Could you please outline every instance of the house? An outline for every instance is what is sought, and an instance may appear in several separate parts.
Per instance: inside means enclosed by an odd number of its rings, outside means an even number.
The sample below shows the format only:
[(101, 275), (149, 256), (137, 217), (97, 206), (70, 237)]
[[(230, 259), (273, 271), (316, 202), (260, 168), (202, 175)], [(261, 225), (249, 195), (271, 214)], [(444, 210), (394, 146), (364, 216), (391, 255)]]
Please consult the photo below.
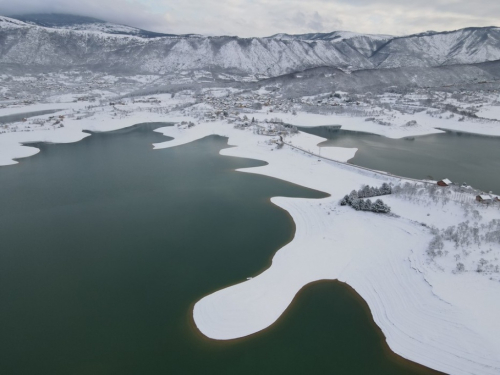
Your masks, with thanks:
[(480, 202), (481, 203), (488, 204), (493, 202), (493, 197), (490, 195), (485, 194), (481, 194), (481, 195), (476, 196), (476, 201)]
[(437, 185), (447, 187), (445, 186), (449, 186), (453, 183), (448, 179), (446, 178), (437, 182)]

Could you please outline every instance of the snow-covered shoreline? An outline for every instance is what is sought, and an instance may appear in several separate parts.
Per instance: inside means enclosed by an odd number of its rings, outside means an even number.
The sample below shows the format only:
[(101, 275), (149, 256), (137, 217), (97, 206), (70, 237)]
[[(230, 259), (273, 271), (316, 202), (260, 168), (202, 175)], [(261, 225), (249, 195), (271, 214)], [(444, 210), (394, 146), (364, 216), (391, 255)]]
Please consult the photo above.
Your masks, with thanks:
[[(421, 206), (392, 197), (384, 197), (398, 217), (379, 215), (338, 206), (340, 197), (364, 184), (379, 185), (383, 182), (401, 183), (404, 179), (342, 166), (286, 146), (279, 150), (267, 142), (269, 138), (236, 128), (222, 121), (212, 121), (189, 127), (165, 127), (155, 130), (174, 139), (153, 145), (155, 149), (179, 146), (213, 134), (228, 136), (228, 144), (234, 147), (221, 150), (222, 155), (258, 159), (268, 162), (266, 166), (240, 170), (246, 173), (256, 173), (276, 178), (331, 194), (328, 198), (315, 200), (274, 197), (272, 202), (290, 213), (296, 225), (296, 232), (292, 241), (277, 252), (270, 268), (263, 272), (247, 281), (210, 294), (196, 303), (193, 312), (194, 321), (201, 332), (210, 338), (224, 340), (247, 336), (266, 328), (278, 320), (300, 289), (311, 282), (328, 279), (337, 279), (351, 285), (369, 305), (375, 322), (382, 330), (391, 349), (399, 355), (429, 367), (451, 374), (496, 374), (500, 372), (500, 325), (496, 318), (500, 312), (500, 302), (496, 301), (500, 284), (476, 273), (454, 274), (443, 272), (428, 263), (423, 254), (432, 236), (427, 227), (421, 225), (455, 225), (463, 220), (459, 205), (452, 204), (445, 207)], [(0, 165), (15, 164), (14, 159), (33, 155), (39, 150), (22, 144), (32, 142), (68, 143), (78, 141), (90, 135), (84, 131), (111, 131), (146, 122), (174, 122), (195, 120), (179, 113), (168, 115), (139, 110), (123, 117), (110, 110), (103, 110), (81, 120), (70, 118), (64, 119), (64, 128), (0, 134)], [(363, 131), (382, 132), (378, 127), (393, 131), (390, 135), (395, 138), (413, 135), (423, 131), (440, 132), (430, 127), (406, 130), (369, 124)], [(303, 133), (291, 137), (292, 144), (314, 152), (323, 138)], [(353, 157), (357, 149), (322, 148), (321, 155), (334, 160), (346, 161)], [(299, 114), (296, 119), (311, 126), (324, 125), (325, 116)], [(496, 211), (484, 211), (484, 218), (499, 217)], [(352, 130), (364, 120), (355, 118), (350, 126)]]
[[(340, 125), (342, 130), (353, 131), (375, 134), (394, 139), (409, 137), (422, 136), (433, 134), (438, 134), (448, 131), (454, 131), (479, 135), (490, 136), (500, 136), (500, 124), (491, 124), (463, 122), (456, 120), (449, 120), (445, 121), (437, 119), (431, 119), (420, 114), (401, 116), (400, 122), (409, 121), (415, 119), (419, 125), (411, 127), (397, 126), (385, 126), (366, 121), (361, 117), (355, 117), (335, 115), (323, 115), (307, 113), (298, 113), (296, 116), (289, 113), (278, 113), (272, 114), (283, 120), (286, 124), (303, 127), (334, 126)], [(264, 113), (257, 113), (248, 115), (260, 120), (270, 117)]]
[[(446, 289), (447, 283), (462, 284), (464, 291), (471, 278), (482, 289), (489, 280), (475, 280), (474, 276), (440, 275), (431, 286), (425, 273), (425, 260), (415, 255), (425, 249), (430, 239), (430, 233), (419, 222), (438, 223), (452, 215), (451, 223), (460, 219), (455, 207), (440, 214), (431, 209), (432, 217), (426, 217), (427, 208), (416, 210), (406, 217), (401, 214), (407, 210), (406, 204), (391, 197), (387, 199), (400, 218), (386, 217), (351, 210), (336, 206), (342, 195), (364, 183), (379, 184), (384, 181), (399, 182), (395, 178), (356, 172), (285, 147), (283, 150), (270, 152), (268, 146), (248, 141), (252, 136), (241, 131), (216, 130), (223, 125), (209, 124), (210, 129), (179, 130), (171, 127), (157, 130), (175, 139), (154, 146), (160, 148), (177, 146), (211, 134), (223, 133), (234, 147), (220, 151), (223, 155), (254, 158), (268, 162), (267, 166), (242, 170), (247, 173), (259, 173), (329, 193), (331, 197), (319, 200), (295, 199), (276, 197), (271, 201), (289, 212), (296, 224), (297, 230), (293, 241), (278, 251), (272, 261), (272, 266), (261, 274), (247, 281), (213, 293), (195, 304), (193, 314), (196, 325), (207, 337), (224, 340), (247, 336), (264, 329), (275, 322), (287, 308), (298, 291), (307, 284), (318, 280), (337, 279), (351, 285), (369, 305), (375, 321), (382, 330), (392, 350), (403, 357), (444, 372), (456, 374), (494, 374), (500, 370), (500, 342), (496, 338), (500, 328), (493, 320), (479, 326), (473, 322), (481, 316), (481, 305), (469, 306), (465, 302), (459, 308), (446, 301), (457, 296), (449, 290), (441, 295), (436, 294), (437, 288)], [(464, 301), (475, 297), (474, 290), (469, 289), (462, 297)], [(493, 283), (489, 292), (500, 292), (500, 287)], [(491, 311), (500, 312), (500, 305), (488, 306)]]
[[(138, 123), (150, 121), (159, 122), (196, 121), (193, 117), (179, 112), (166, 114), (144, 111), (134, 112), (135, 107), (131, 107), (132, 113), (124, 117), (113, 115), (110, 110), (101, 110), (82, 120), (76, 120), (72, 118), (66, 118), (64, 122), (65, 128), (24, 131), (0, 134), (0, 166), (16, 164), (15, 159), (31, 156), (38, 153), (38, 149), (24, 144), (40, 142), (57, 143), (69, 143), (78, 141), (89, 135), (84, 130), (97, 131), (110, 131), (131, 126)], [(423, 121), (424, 125), (412, 127), (392, 126), (384, 126), (364, 121), (363, 117), (355, 117), (335, 115), (323, 115), (307, 113), (299, 113), (295, 115), (277, 112), (273, 114), (283, 120), (286, 124), (304, 127), (310, 127), (340, 125), (343, 130), (356, 131), (375, 134), (394, 139), (444, 133), (446, 131), (454, 131), (494, 137), (500, 136), (500, 124), (472, 124), (467, 122), (451, 121)], [(82, 111), (90, 103), (82, 102), (59, 102), (57, 103), (43, 103), (9, 107), (0, 109), (0, 117), (46, 110), (60, 110), (56, 114), (66, 115), (76, 111)], [(332, 151), (326, 147), (321, 150), (322, 156), (330, 157), (330, 151), (334, 153), (333, 159), (337, 160), (346, 161), (354, 157), (355, 149), (344, 149), (343, 155), (339, 155), (340, 150)], [(303, 149), (318, 153), (318, 144), (324, 139), (318, 137), (314, 138), (304, 135), (301, 139)], [(266, 119), (271, 116), (262, 110), (248, 115), (258, 120)], [(171, 99), (166, 95), (162, 95), (163, 100), (178, 104), (178, 99)], [(49, 114), (37, 117), (48, 118)], [(407, 118), (415, 118), (418, 113)], [(210, 122), (204, 125), (210, 126)]]
[[(133, 126), (140, 123), (149, 122), (172, 122), (184, 120), (185, 118), (181, 116), (170, 116), (167, 118), (163, 115), (147, 112), (138, 112), (126, 117), (112, 117), (111, 113), (107, 112), (102, 112), (80, 120), (72, 118), (66, 118), (64, 121), (64, 127), (60, 128), (15, 132), (0, 134), (0, 166), (10, 165), (18, 163), (16, 159), (32, 156), (38, 153), (39, 149), (28, 144), (33, 143), (37, 143), (41, 142), (50, 143), (71, 143), (79, 141), (91, 135), (87, 131), (100, 132), (117, 130)], [(27, 111), (17, 107), (17, 112), (9, 108), (8, 115), (36, 111), (40, 108), (46, 109), (52, 106), (35, 106), (36, 109), (30, 108)], [(57, 112), (51, 115), (66, 115), (72, 112), (68, 109)], [(52, 108), (62, 108), (59, 103)], [(45, 118), (49, 117), (49, 114), (37, 117)], [(82, 107), (78, 104), (70, 109)]]

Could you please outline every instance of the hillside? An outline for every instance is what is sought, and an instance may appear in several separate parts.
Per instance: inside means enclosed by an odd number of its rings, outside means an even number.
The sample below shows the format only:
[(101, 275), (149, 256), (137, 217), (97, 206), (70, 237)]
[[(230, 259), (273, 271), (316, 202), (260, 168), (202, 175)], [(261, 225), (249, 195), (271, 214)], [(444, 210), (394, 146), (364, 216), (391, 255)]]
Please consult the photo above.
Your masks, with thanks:
[(241, 38), (230, 36), (211, 37), (195, 35), (149, 35), (143, 30), (92, 19), (75, 22), (52, 22), (24, 18), (27, 22), (0, 16), (0, 63), (15, 66), (19, 69), (34, 68), (45, 70), (79, 68), (127, 72), (163, 74), (184, 71), (203, 70), (228, 73), (244, 76), (257, 75), (266, 78), (318, 67), (340, 68), (347, 71), (384, 68), (417, 67), (432, 67), (461, 64), (474, 64), (500, 59), (500, 29), (494, 27), (461, 29), (456, 31), (436, 33), (432, 32), (401, 37), (367, 35), (345, 32), (336, 32), (325, 34), (288, 35), (282, 34), (264, 38)]

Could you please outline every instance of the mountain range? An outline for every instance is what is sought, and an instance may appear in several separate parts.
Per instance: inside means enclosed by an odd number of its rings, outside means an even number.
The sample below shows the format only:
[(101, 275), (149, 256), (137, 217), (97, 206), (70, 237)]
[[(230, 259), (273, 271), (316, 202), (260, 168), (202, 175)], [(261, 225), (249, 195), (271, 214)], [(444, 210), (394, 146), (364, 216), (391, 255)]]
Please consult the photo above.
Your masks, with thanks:
[(405, 36), (373, 35), (341, 31), (297, 35), (279, 34), (262, 38), (241, 38), (234, 36), (214, 36), (161, 34), (87, 17), (53, 14), (49, 15), (0, 16), (0, 64), (21, 69), (51, 70), (57, 69), (80, 68), (149, 74), (163, 74), (183, 71), (204, 70), (246, 76), (274, 77), (313, 68), (326, 67), (342, 69), (345, 73), (358, 70), (415, 67), (422, 68), (481, 63), (500, 59), (500, 27), (469, 28), (444, 32), (429, 32)]

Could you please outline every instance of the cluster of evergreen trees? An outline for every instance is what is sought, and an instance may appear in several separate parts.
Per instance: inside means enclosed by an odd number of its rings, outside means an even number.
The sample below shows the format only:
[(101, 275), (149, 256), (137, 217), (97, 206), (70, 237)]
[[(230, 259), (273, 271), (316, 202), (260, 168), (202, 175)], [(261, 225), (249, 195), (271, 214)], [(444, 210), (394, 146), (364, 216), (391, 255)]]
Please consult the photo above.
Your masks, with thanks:
[(392, 193), (392, 189), (390, 185), (384, 182), (380, 188), (374, 187), (372, 187), (368, 185), (363, 186), (363, 188), (357, 191), (357, 197), (360, 198), (368, 198), (377, 196), (388, 195)]
[(389, 213), (391, 210), (389, 206), (384, 203), (381, 199), (377, 199), (374, 203), (369, 199), (362, 199), (371, 197), (391, 194), (392, 190), (390, 184), (385, 183), (379, 188), (366, 185), (358, 191), (354, 190), (348, 195), (344, 196), (344, 198), (340, 201), (340, 205), (344, 206), (347, 205), (353, 208), (358, 211), (369, 211), (379, 213)]

